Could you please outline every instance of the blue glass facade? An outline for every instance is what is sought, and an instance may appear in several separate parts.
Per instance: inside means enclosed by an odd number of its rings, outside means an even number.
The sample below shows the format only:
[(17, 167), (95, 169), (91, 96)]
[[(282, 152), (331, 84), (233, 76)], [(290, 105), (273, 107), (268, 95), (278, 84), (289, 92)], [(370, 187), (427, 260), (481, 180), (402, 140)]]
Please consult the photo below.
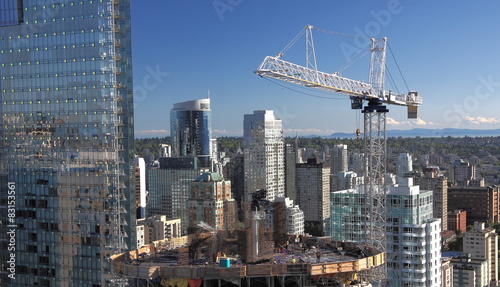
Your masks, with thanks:
[(191, 101), (175, 104), (171, 112), (171, 136), (173, 152), (174, 156), (181, 157), (197, 157), (199, 167), (211, 167), (211, 162), (210, 158), (211, 154), (211, 122), (210, 99), (202, 99), (200, 100)]
[[(133, 147), (133, 116), (130, 23), (130, 0), (87, 0), (83, 1), (61, 0), (36, 0), (10, 1), (0, 4), (0, 171), (7, 173), (8, 181), (16, 184), (16, 279), (9, 282), (10, 286), (108, 286), (112, 278), (108, 257), (125, 249), (135, 248), (135, 196), (133, 184), (133, 161), (129, 152)], [(6, 252), (3, 245), (0, 252)]]
[(17, 25), (23, 22), (23, 5), (22, 0), (4, 0), (0, 2), (0, 26), (4, 26)]

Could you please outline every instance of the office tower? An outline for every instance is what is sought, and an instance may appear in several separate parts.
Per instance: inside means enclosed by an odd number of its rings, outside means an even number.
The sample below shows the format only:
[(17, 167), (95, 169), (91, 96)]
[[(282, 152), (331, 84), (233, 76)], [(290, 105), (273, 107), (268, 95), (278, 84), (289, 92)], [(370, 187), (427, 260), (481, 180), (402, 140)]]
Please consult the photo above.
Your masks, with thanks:
[(8, 173), (8, 181), (16, 184), (16, 279), (10, 282), (10, 286), (105, 286), (112, 278), (109, 256), (135, 247), (135, 194), (133, 184), (133, 158), (130, 153), (134, 149), (130, 18), (130, 0), (83, 1), (7, 0), (0, 4), (0, 56), (1, 140), (0, 170)]
[(191, 182), (197, 178), (200, 174), (197, 164), (197, 158), (160, 158), (159, 163), (159, 167), (147, 169), (147, 173), (148, 207), (148, 216), (159, 215), (166, 215), (168, 219), (181, 219), (181, 232), (186, 235), (189, 222), (188, 219), (187, 204), (190, 194), (191, 186)]
[(412, 171), (412, 163), (413, 165), (412, 157), (410, 154), (406, 153), (400, 153), (397, 159), (396, 166), (396, 174), (398, 184), (400, 178), (408, 177), (408, 173)]
[(210, 98), (176, 103), (171, 111), (170, 127), (171, 131), (171, 136), (172, 152), (174, 157), (197, 157), (199, 167), (211, 167), (211, 121)]
[(448, 187), (448, 209), (450, 210), (461, 209), (467, 211), (467, 225), (474, 225), (474, 222), (500, 222), (500, 213), (499, 186), (490, 186), (486, 187)]
[(455, 160), (453, 164), (453, 170), (454, 180), (457, 184), (459, 186), (468, 186), (470, 181), (474, 179), (476, 177), (475, 166), (470, 164), (469, 162), (466, 162), (461, 159), (457, 160)]
[(221, 230), (234, 229), (236, 221), (236, 203), (231, 194), (231, 182), (226, 180), (219, 173), (203, 173), (191, 183), (191, 187), (189, 199), (187, 203), (189, 223), (189, 228), (196, 228), (199, 223), (203, 222), (209, 225), (215, 230)]
[(229, 162), (223, 167), (223, 172), (224, 170), (223, 176), (231, 182), (232, 188), (232, 197), (239, 203), (242, 201), (244, 193), (244, 157), (243, 153), (240, 149), (238, 152), (231, 157)]
[(498, 283), (498, 273), (499, 269), (498, 264), (498, 234), (496, 233), (494, 228), (486, 228), (484, 223), (474, 222), (474, 229), (465, 232), (463, 239), (463, 253), (470, 254), (472, 259), (486, 260), (488, 267), (488, 281), (490, 284), (494, 282), (496, 287)]
[(146, 185), (146, 166), (145, 162), (143, 158), (136, 157), (134, 158), (135, 168), (135, 185), (136, 207), (136, 219), (146, 218), (146, 207), (147, 203), (146, 200), (147, 196)]
[(304, 220), (309, 223), (319, 226), (322, 231), (323, 229), (323, 221), (330, 216), (329, 202), (330, 190), (330, 165), (327, 163), (320, 163), (317, 159), (313, 158), (308, 160), (307, 163), (300, 164), (296, 164), (296, 171), (297, 203), (304, 213)]
[(348, 160), (347, 145), (335, 145), (331, 150), (330, 158), (331, 162), (331, 171), (334, 175), (342, 171), (347, 171), (348, 169)]
[(441, 286), (441, 233), (440, 219), (433, 218), (432, 199), (432, 190), (420, 190), (418, 186), (412, 184), (412, 178), (407, 178), (398, 185), (390, 187), (386, 198), (387, 206), (386, 252), (387, 256), (387, 276), (393, 286), (417, 286), (436, 287)]
[(350, 155), (349, 160), (349, 166), (348, 170), (355, 172), (358, 176), (363, 177), (367, 164), (365, 157), (363, 153), (354, 153)]
[(417, 177), (414, 179), (415, 185), (419, 185), (421, 189), (426, 190), (433, 190), (433, 214), (434, 218), (441, 218), (442, 229), (443, 231), (448, 230), (448, 181), (447, 177), (439, 174), (439, 169), (435, 167), (428, 167), (423, 170), (423, 177)]
[(338, 181), (337, 176), (339, 172), (343, 172), (348, 171), (348, 158), (347, 145), (335, 145), (330, 151), (330, 159), (332, 179), (331, 182), (331, 191), (335, 191), (340, 190)]
[(272, 110), (258, 110), (251, 114), (244, 115), (244, 161), (245, 183), (245, 190), (244, 201), (250, 201), (252, 192), (263, 189), (267, 190), (267, 199), (273, 202), (276, 197), (284, 197), (285, 193), (285, 177), (284, 154), (284, 142), (282, 125), (282, 121), (276, 118)]

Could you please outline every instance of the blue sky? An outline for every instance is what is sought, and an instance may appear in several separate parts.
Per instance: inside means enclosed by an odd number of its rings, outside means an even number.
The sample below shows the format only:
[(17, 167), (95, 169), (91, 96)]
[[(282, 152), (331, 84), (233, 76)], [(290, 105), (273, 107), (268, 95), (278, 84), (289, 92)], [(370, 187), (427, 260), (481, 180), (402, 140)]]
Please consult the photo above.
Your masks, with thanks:
[[(169, 134), (169, 113), (174, 103), (206, 97), (210, 90), (212, 113), (212, 129), (217, 136), (242, 136), (243, 115), (261, 109), (272, 109), (283, 120), (285, 135), (326, 135), (335, 132), (353, 132), (362, 126), (359, 113), (351, 109), (347, 96), (325, 93), (288, 84), (275, 84), (252, 73), (266, 56), (277, 54), (307, 25), (347, 34), (374, 37), (386, 37), (410, 90), (418, 91), (423, 98), (418, 120), (407, 120), (405, 107), (389, 106), (387, 129), (438, 128), (461, 128), (490, 129), (500, 127), (500, 17), (500, 1), (420, 1), (398, 0), (380, 1), (210, 0), (206, 1), (132, 0), (132, 34), (135, 104), (135, 137), (164, 136)], [(334, 72), (348, 63), (350, 49), (360, 49), (360, 44), (351, 39), (313, 32), (317, 51), (318, 68), (325, 72)], [(344, 76), (358, 80), (367, 81), (369, 69), (369, 54), (342, 71)], [(302, 65), (306, 62), (303, 37), (285, 55), (283, 59)], [(400, 92), (406, 93), (407, 89), (389, 52), (387, 64)], [(387, 78), (385, 88), (395, 90)]]

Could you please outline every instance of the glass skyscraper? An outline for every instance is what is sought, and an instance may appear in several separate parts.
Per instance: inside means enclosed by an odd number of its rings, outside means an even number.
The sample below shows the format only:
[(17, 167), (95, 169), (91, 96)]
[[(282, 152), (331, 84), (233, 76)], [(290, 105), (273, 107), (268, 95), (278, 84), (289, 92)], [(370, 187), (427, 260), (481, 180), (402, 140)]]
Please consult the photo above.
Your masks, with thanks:
[(211, 121), (210, 98), (176, 103), (171, 111), (171, 117), (170, 121), (171, 129), (171, 139), (174, 157), (197, 157), (199, 167), (211, 167)]
[(109, 262), (109, 256), (135, 246), (135, 196), (132, 177), (133, 173), (133, 116), (130, 24), (130, 0), (125, 0), (1, 0), (0, 5), (0, 152), (0, 171), (6, 174), (9, 183), (15, 185), (15, 251), (8, 251), (5, 235), (0, 243), (0, 251), (3, 265), (6, 257), (15, 256), (15, 279), (8, 278), (3, 267), (1, 286), (108, 286), (113, 279)]

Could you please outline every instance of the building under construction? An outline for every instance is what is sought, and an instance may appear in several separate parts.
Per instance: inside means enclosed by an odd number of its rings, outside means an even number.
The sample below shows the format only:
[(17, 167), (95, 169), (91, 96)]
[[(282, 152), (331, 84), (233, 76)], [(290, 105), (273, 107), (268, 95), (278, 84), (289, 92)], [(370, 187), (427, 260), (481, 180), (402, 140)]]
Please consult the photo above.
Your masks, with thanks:
[(293, 236), (278, 236), (273, 232), (261, 226), (251, 225), (250, 227), (238, 230), (200, 230), (190, 235), (186, 244), (178, 247), (159, 241), (136, 250), (112, 256), (112, 265), (117, 276), (114, 282), (126, 283), (130, 286), (161, 286), (166, 287), (187, 286), (271, 286), (370, 286), (377, 275), (374, 271), (385, 264), (385, 253), (374, 249), (361, 249), (356, 245), (333, 241), (327, 237)]

